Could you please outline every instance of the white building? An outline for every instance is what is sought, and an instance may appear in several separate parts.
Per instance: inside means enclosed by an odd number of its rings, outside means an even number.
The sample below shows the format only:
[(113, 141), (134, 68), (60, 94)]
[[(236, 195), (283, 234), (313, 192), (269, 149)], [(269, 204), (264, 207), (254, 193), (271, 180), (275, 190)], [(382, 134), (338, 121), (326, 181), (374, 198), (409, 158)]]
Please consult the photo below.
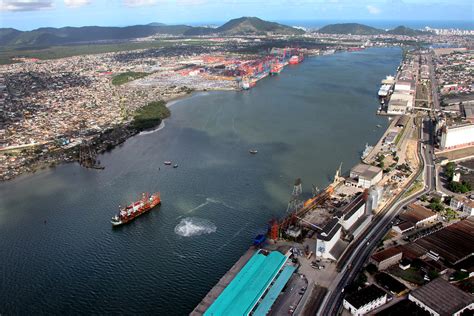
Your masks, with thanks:
[(340, 254), (340, 247), (333, 251), (332, 251), (334, 247), (341, 238), (342, 230), (349, 231), (356, 235), (355, 231), (359, 226), (363, 226), (365, 222), (363, 220), (366, 214), (366, 203), (367, 195), (364, 193), (360, 193), (359, 195), (338, 210), (330, 221), (326, 223), (322, 231), (317, 234), (316, 243), (316, 256), (334, 260), (337, 260)]
[(339, 219), (334, 218), (328, 223), (327, 223), (322, 232), (317, 235), (316, 244), (316, 256), (324, 258), (334, 260), (338, 259), (330, 252), (335, 245), (341, 237), (341, 233), (342, 227), (339, 223)]
[(454, 210), (459, 210), (463, 205), (462, 200), (455, 197), (452, 197), (450, 201), (450, 208)]
[(373, 310), (383, 305), (387, 302), (387, 293), (375, 285), (373, 284), (345, 297), (343, 301), (343, 307), (349, 311), (353, 315), (364, 315), (369, 313)]
[(389, 102), (387, 109), (387, 114), (392, 115), (402, 115), (406, 113), (407, 111), (408, 105), (408, 101), (405, 100), (391, 99)]
[(341, 210), (342, 215), (340, 219), (340, 223), (345, 230), (350, 230), (355, 223), (365, 214), (366, 208), (366, 203), (362, 194), (357, 197)]
[(398, 92), (399, 93), (404, 93), (408, 94), (414, 92), (414, 81), (412, 80), (409, 80), (405, 81), (398, 81), (395, 85), (395, 90), (394, 88), (395, 93), (394, 94)]
[(463, 203), (463, 212), (468, 216), (474, 216), (474, 201), (469, 199), (465, 199), (467, 200)]
[(445, 126), (442, 130), (440, 146), (441, 150), (448, 149), (453, 149), (470, 145), (474, 145), (474, 124), (467, 124), (463, 125), (449, 127)]
[(381, 168), (374, 166), (363, 164), (359, 164), (351, 169), (350, 173), (350, 177), (358, 180), (358, 186), (364, 188), (369, 188), (374, 185), (378, 183), (382, 178), (383, 172)]

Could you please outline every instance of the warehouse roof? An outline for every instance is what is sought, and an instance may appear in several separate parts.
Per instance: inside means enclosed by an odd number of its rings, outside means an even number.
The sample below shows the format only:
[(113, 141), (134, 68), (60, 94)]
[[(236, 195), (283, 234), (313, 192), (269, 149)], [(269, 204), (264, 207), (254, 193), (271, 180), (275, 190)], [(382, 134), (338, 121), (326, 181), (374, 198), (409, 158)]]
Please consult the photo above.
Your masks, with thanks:
[(408, 205), (408, 210), (400, 215), (400, 218), (406, 221), (411, 222), (415, 224), (419, 222), (427, 219), (437, 215), (436, 213), (432, 211), (421, 205), (412, 203), (413, 204)]
[(342, 208), (341, 212), (344, 216), (344, 220), (347, 220), (351, 218), (354, 214), (356, 212), (364, 205), (366, 201), (365, 198), (364, 194), (360, 193), (357, 197), (355, 197), (352, 201)]
[(274, 283), (256, 309), (253, 314), (254, 316), (267, 315), (272, 306), (289, 280), (296, 268), (295, 266), (286, 266), (277, 278)]
[(373, 284), (366, 287), (356, 292), (345, 297), (345, 300), (354, 307), (358, 309), (363, 306), (383, 296), (387, 295), (385, 291), (384, 291), (375, 285)]
[(360, 163), (351, 169), (351, 173), (356, 175), (357, 177), (361, 177), (365, 179), (372, 179), (376, 177), (382, 170), (381, 168), (374, 166)]
[(470, 304), (474, 302), (474, 296), (468, 294), (441, 278), (438, 278), (411, 292), (410, 296), (415, 298), (427, 306), (441, 315), (452, 315), (456, 312), (461, 310)]
[(332, 239), (332, 238), (341, 227), (341, 224), (339, 224), (339, 219), (337, 218), (332, 218), (324, 227), (322, 231), (318, 234), (318, 239), (328, 241)]
[(287, 260), (287, 257), (276, 251), (272, 252), (267, 255), (260, 251), (257, 251), (232, 281), (216, 299), (212, 305), (206, 311), (203, 315), (246, 315), (250, 312), (266, 290), (278, 272)]
[(415, 244), (422, 247), (427, 251), (431, 250), (437, 253), (449, 263), (453, 265), (459, 263), (470, 256), (474, 253), (474, 234), (472, 233), (474, 230), (474, 219), (469, 218), (456, 223), (415, 241)]
[(373, 254), (371, 257), (374, 261), (379, 262), (381, 262), (388, 259), (393, 257), (403, 252), (402, 251), (400, 248), (396, 247), (393, 247), (386, 249)]
[(396, 123), (396, 126), (403, 127), (407, 124), (410, 118), (410, 117), (406, 115), (403, 115), (399, 117)]

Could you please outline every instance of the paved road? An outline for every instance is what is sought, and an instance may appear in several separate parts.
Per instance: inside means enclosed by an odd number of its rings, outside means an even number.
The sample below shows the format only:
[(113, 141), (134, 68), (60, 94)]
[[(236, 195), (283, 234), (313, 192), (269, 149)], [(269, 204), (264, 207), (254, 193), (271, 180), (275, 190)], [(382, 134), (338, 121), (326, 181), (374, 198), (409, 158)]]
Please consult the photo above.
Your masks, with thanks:
[(435, 71), (433, 61), (432, 55), (431, 53), (426, 56), (427, 58), (427, 62), (429, 67), (430, 73), (430, 78), (432, 95), (431, 96), (434, 110), (440, 110), (440, 106), (439, 97), (437, 91), (437, 83), (435, 75)]
[(432, 138), (430, 132), (433, 127), (431, 121), (425, 119), (423, 122), (423, 128), (420, 135), (423, 145), (420, 144), (419, 150), (421, 154), (423, 165), (423, 176), (425, 183), (425, 188), (414, 196), (402, 199), (400, 198), (408, 189), (417, 177), (414, 177), (406, 189), (399, 194), (399, 198), (395, 200), (382, 211), (380, 216), (370, 225), (369, 229), (364, 232), (366, 238), (360, 238), (358, 244), (347, 262), (351, 263), (351, 269), (346, 265), (335, 280), (334, 286), (329, 289), (330, 291), (317, 315), (333, 315), (337, 313), (342, 305), (343, 293), (343, 289), (352, 282), (378, 243), (388, 231), (391, 227), (391, 223), (397, 214), (398, 215), (404, 206), (416, 200), (417, 198), (433, 189), (435, 184), (434, 177)]

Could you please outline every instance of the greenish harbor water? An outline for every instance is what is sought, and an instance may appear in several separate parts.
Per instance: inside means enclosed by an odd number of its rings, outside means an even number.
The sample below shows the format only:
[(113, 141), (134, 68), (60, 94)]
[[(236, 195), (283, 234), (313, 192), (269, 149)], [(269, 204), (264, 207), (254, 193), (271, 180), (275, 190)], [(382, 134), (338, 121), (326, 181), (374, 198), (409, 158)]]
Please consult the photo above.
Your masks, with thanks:
[[(272, 218), (284, 215), (294, 179), (301, 176), (305, 195), (310, 193), (312, 184), (322, 188), (326, 186), (341, 162), (345, 172), (358, 161), (366, 143), (373, 144), (378, 140), (387, 124), (387, 119), (375, 115), (378, 105), (377, 93), (381, 79), (395, 72), (401, 60), (401, 50), (397, 48), (374, 48), (358, 52), (308, 58), (300, 65), (286, 67), (279, 76), (264, 79), (252, 90), (241, 92), (213, 92), (197, 94), (171, 104), (171, 116), (160, 130), (140, 134), (127, 140), (124, 144), (99, 158), (106, 169), (101, 171), (85, 169), (75, 164), (67, 164), (0, 184), (0, 314), (139, 314), (182, 315), (189, 313), (207, 292), (246, 250), (255, 235), (266, 231), (267, 222)], [(110, 219), (118, 207), (134, 200), (144, 191), (161, 191), (162, 206), (117, 229), (112, 229)], [(175, 169), (162, 165), (166, 159), (180, 165)], [(259, 154), (249, 155), (249, 149), (257, 149)]]

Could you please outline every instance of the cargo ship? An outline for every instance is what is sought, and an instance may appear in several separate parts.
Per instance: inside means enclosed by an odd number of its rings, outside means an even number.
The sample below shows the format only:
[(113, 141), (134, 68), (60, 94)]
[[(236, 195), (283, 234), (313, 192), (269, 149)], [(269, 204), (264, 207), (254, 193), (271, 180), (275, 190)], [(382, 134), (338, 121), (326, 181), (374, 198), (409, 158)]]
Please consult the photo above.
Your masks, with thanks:
[(141, 199), (135, 202), (124, 208), (121, 208), (118, 214), (111, 218), (111, 222), (113, 226), (119, 226), (127, 223), (131, 221), (137, 217), (149, 211), (158, 205), (161, 204), (160, 193), (158, 192), (151, 195), (151, 196), (147, 193), (143, 193)]
[(304, 55), (300, 53), (299, 55), (295, 55), (291, 56), (291, 58), (289, 60), (289, 64), (293, 64), (292, 65), (301, 63), (304, 59)]

